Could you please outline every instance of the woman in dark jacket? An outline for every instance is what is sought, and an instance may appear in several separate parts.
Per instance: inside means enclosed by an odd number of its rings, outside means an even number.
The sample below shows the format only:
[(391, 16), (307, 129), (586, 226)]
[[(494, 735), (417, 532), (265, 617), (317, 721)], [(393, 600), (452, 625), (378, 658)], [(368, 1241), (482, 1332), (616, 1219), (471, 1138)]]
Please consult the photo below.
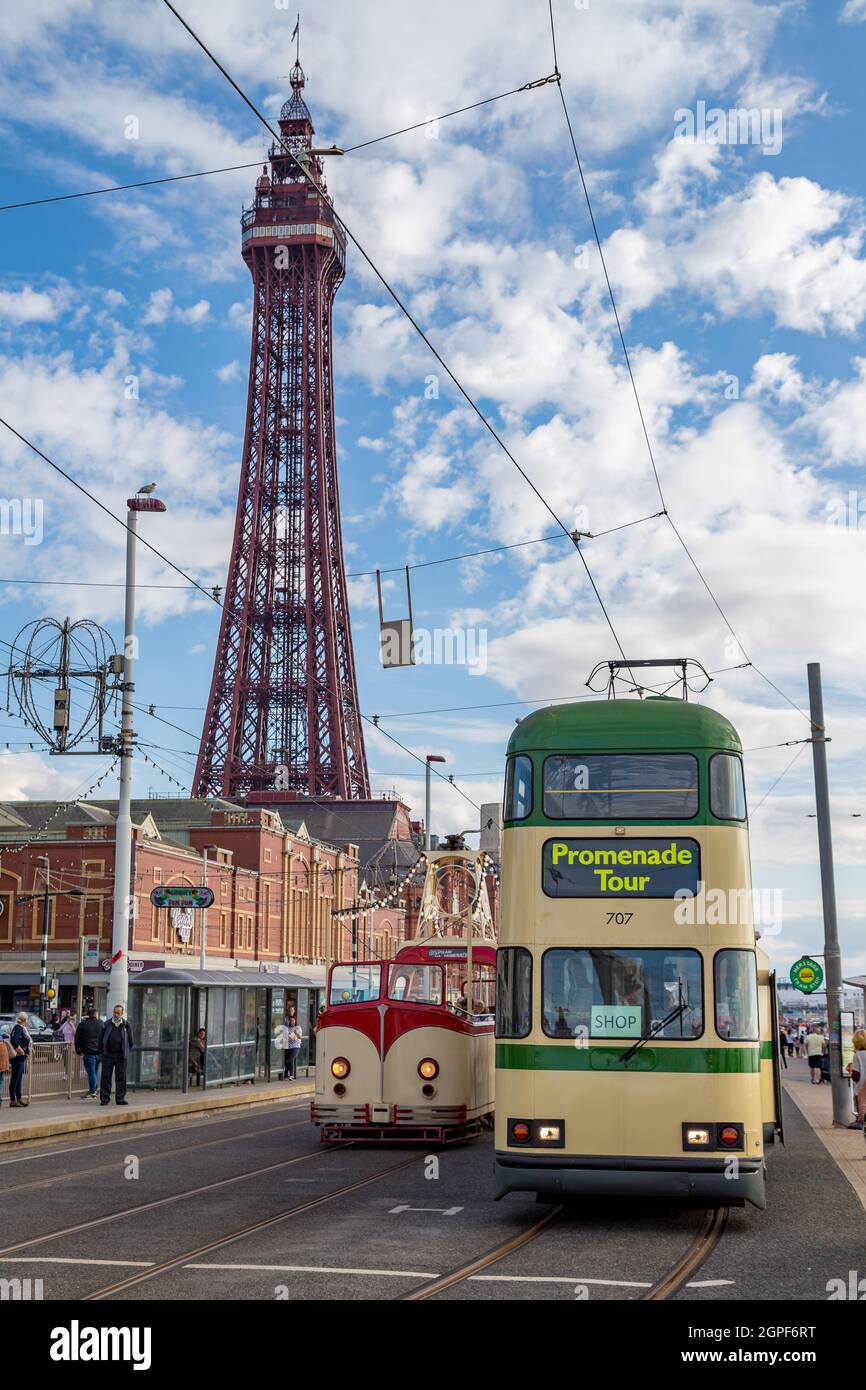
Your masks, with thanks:
[(21, 1099), (21, 1090), (27, 1059), (31, 1052), (32, 1040), (26, 1025), (27, 1021), (27, 1014), (23, 1012), (18, 1014), (16, 1023), (11, 1032), (9, 1040), (13, 1055), (11, 1064), (10, 1085), (10, 1108), (25, 1107), (30, 1103)]

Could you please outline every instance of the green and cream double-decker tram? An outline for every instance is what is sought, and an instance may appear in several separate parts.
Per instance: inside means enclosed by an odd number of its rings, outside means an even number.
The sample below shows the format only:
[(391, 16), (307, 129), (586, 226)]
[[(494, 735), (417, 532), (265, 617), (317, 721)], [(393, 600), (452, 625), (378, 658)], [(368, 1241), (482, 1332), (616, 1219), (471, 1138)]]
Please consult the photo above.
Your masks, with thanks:
[(544, 1197), (594, 1193), (685, 1197), (764, 1206), (764, 1147), (756, 945), (740, 739), (726, 718), (706, 707), (667, 697), (590, 701), (540, 710), (521, 721), (510, 738), (506, 772), (496, 1038), (496, 1196), (531, 1190)]

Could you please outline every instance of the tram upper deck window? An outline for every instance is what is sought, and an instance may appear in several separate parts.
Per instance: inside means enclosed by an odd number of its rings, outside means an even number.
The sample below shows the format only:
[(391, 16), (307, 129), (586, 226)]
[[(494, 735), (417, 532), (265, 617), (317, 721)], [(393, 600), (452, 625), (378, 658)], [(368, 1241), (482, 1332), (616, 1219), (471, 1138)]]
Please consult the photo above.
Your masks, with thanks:
[(381, 981), (381, 966), (377, 964), (342, 964), (334, 967), (331, 974), (329, 1005), (334, 1006), (368, 1001), (379, 997)]
[(757, 984), (757, 965), (755, 952), (743, 949), (724, 949), (716, 954), (714, 962), (716, 1032), (725, 1040), (755, 1041), (759, 1039)]
[(744, 821), (746, 817), (746, 804), (742, 762), (738, 756), (728, 753), (716, 753), (711, 757), (709, 767), (709, 793), (711, 814), (719, 819)]
[(504, 803), (504, 820), (524, 820), (532, 811), (532, 763), (530, 758), (524, 755), (511, 756), (507, 761)]
[(694, 754), (599, 754), (552, 756), (545, 759), (543, 774), (543, 810), (548, 819), (569, 821), (646, 820), (684, 821), (696, 817), (699, 808), (698, 763)]
[(443, 972), (440, 966), (409, 964), (396, 964), (391, 966), (389, 974), (388, 998), (395, 1001), (416, 1004), (441, 1005), (443, 1001)]
[(702, 963), (699, 951), (650, 948), (608, 949), (553, 948), (546, 951), (542, 961), (542, 1028), (548, 1037), (572, 1039), (639, 1038), (652, 1032), (661, 1021), (668, 1020), (655, 1036), (660, 1040), (691, 1040), (701, 1035), (704, 1027), (703, 1008)]

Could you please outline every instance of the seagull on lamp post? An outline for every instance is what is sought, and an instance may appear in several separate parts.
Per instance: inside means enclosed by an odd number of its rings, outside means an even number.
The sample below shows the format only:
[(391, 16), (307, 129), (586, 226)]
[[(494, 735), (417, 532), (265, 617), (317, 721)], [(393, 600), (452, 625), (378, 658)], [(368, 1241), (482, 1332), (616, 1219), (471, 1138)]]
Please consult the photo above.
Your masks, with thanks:
[(138, 488), (138, 495), (149, 495), (155, 492), (157, 484), (153, 482)]

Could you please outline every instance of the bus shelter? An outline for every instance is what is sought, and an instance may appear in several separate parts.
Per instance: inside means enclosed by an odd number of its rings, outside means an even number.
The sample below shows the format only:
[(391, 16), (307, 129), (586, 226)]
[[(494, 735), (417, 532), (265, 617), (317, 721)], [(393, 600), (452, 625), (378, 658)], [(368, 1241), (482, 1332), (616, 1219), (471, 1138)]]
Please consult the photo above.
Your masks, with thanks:
[(308, 1068), (315, 1064), (315, 1021), (324, 992), (324, 973), (282, 973), (274, 978), (252, 970), (206, 971), (159, 967), (129, 978), (129, 1018), (136, 1044), (129, 1062), (129, 1086), (141, 1089), (189, 1089), (189, 1041), (200, 1028), (205, 1030), (204, 1086), (212, 1087), (268, 1080), (282, 1071), (284, 1054), (273, 1045), (274, 1032), (293, 1006), (304, 1037), (297, 1065)]

